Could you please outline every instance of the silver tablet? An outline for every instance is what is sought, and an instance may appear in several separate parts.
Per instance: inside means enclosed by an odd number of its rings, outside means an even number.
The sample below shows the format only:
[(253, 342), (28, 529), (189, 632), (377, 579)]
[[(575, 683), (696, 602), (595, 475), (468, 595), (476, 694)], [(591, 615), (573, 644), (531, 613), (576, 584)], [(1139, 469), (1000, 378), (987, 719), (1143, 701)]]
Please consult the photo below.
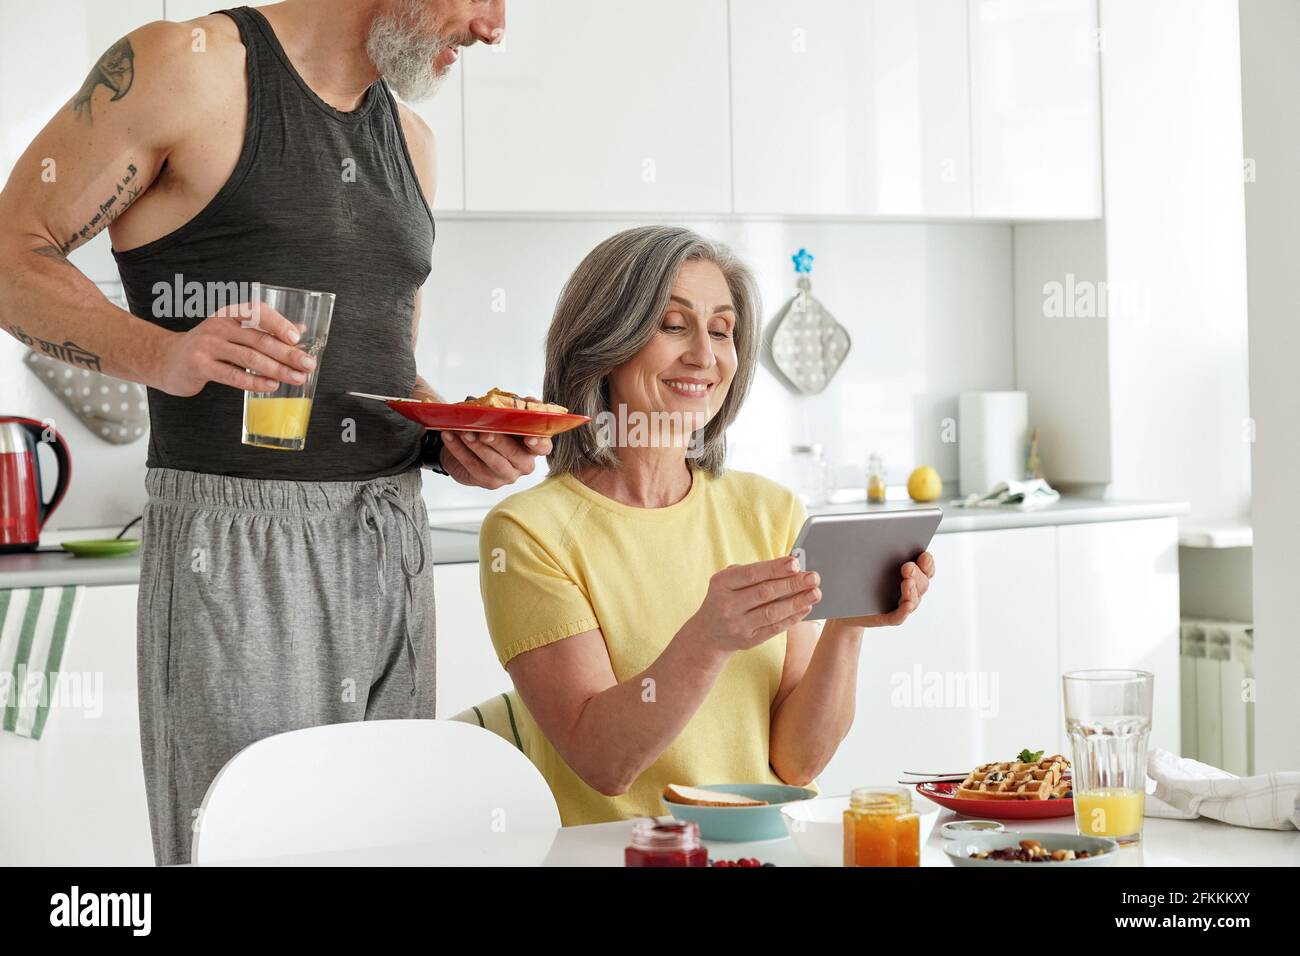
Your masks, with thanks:
[(845, 514), (822, 514), (809, 516), (799, 534), (792, 551), (803, 570), (818, 572), (823, 598), (810, 612), (809, 618), (819, 620), (887, 613), (896, 609), (900, 600), (901, 565), (919, 557), (927, 548), (942, 518), (941, 508), (903, 510)]

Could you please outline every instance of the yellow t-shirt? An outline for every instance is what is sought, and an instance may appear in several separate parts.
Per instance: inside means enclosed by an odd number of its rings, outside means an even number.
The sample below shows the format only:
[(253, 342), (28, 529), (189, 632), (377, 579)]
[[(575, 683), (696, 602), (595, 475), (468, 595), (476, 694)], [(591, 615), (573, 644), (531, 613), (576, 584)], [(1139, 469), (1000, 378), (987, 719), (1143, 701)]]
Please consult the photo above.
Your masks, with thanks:
[[(720, 479), (695, 470), (691, 490), (679, 503), (656, 509), (629, 507), (600, 494), (569, 475), (548, 477), (542, 484), (507, 498), (488, 513), (480, 533), (480, 580), (489, 631), (502, 666), (516, 656), (588, 630), (601, 629), (617, 681), (625, 682), (651, 665), (704, 600), (711, 575), (729, 565), (772, 559), (789, 553), (805, 517), (805, 508), (794, 493), (759, 475), (728, 470)], [(786, 640), (784, 632), (753, 649), (733, 654), (698, 711), (677, 738), (622, 796), (608, 797), (588, 785), (567, 766), (527, 712), (521, 715), (526, 752), (550, 784), (565, 826), (665, 813), (659, 797), (666, 784), (782, 783), (769, 766), (770, 709), (782, 677)]]

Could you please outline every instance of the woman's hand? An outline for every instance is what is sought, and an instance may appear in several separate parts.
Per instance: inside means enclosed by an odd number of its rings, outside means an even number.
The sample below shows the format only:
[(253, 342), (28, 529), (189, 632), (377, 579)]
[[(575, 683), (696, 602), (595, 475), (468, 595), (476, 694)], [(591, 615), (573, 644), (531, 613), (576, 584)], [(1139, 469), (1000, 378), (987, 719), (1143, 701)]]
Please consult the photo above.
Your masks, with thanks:
[(730, 651), (745, 650), (759, 645), (803, 620), (821, 597), (818, 574), (798, 572), (798, 562), (790, 556), (742, 565), (732, 565), (711, 575), (707, 594), (701, 606), (688, 623), (689, 629), (712, 647)]
[(906, 562), (901, 569), (900, 603), (894, 611), (888, 613), (852, 618), (837, 619), (840, 624), (851, 627), (874, 627), (895, 626), (904, 622), (919, 606), (921, 600), (928, 589), (930, 580), (934, 577), (936, 568), (933, 556), (927, 551), (919, 556), (915, 562)]

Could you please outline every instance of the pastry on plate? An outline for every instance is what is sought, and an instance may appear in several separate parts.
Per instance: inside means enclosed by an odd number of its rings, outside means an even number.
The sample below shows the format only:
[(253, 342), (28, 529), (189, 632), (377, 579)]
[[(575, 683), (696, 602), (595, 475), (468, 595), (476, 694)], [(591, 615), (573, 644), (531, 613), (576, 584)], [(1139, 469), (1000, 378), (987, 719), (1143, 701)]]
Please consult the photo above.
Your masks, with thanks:
[(494, 387), (483, 396), (479, 397), (470, 396), (458, 404), (485, 407), (537, 411), (558, 414), (566, 414), (569, 409), (560, 405), (537, 401), (528, 400), (514, 393)]

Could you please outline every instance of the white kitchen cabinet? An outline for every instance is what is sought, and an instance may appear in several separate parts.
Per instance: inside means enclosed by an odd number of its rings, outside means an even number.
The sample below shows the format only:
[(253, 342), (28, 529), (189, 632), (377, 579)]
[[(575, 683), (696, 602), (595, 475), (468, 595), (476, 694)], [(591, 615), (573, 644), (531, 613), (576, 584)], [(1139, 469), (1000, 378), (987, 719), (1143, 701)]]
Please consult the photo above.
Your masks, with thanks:
[(706, 213), (731, 211), (726, 0), (511, 0), (506, 38), (498, 48), (468, 50), (464, 58), (465, 105), (466, 207), (469, 211)]
[(1097, 0), (970, 0), (973, 212), (976, 217), (1011, 219), (1093, 219), (1102, 216), (1100, 101)]
[(966, 0), (731, 0), (731, 37), (735, 212), (760, 214), (965, 217), (971, 214), (970, 123)]
[(437, 565), (434, 572), (437, 630), (437, 681), (436, 718), (449, 718), (512, 687), (510, 677), (498, 661), (487, 628), (479, 584), (479, 564)]
[(69, 690), (60, 694), (61, 705), (52, 705), (41, 741), (0, 733), (0, 866), (114, 866), (153, 865), (139, 734), (135, 646), (137, 586), (85, 587), (65, 647), (61, 675)]
[(1054, 747), (1059, 724), (1058, 684), (1056, 528), (1037, 528), (942, 534), (930, 545), (938, 566), (935, 582), (916, 614), (900, 627), (866, 631), (861, 655), (854, 725), (818, 781), (824, 794), (845, 793), (856, 786), (894, 782), (902, 771), (962, 771), (978, 763), (1011, 756), (1022, 750)]
[(458, 61), (432, 98), (424, 102), (409, 104), (412, 109), (426, 121), (434, 133), (436, 144), (438, 183), (433, 207), (435, 211), (458, 211), (464, 209), (463, 100), (463, 61)]
[(1154, 673), (1153, 723), (1149, 745), (1180, 753), (1179, 573), (1176, 517), (1145, 520), (1065, 526), (1058, 529), (1061, 672), (1084, 669), (1140, 669)]
[(248, 6), (259, 7), (269, 5), (279, 0), (243, 0), (239, 3), (226, 6), (213, 0), (166, 0), (166, 18), (173, 21), (185, 21), (202, 17), (222, 9), (228, 9), (235, 6)]

